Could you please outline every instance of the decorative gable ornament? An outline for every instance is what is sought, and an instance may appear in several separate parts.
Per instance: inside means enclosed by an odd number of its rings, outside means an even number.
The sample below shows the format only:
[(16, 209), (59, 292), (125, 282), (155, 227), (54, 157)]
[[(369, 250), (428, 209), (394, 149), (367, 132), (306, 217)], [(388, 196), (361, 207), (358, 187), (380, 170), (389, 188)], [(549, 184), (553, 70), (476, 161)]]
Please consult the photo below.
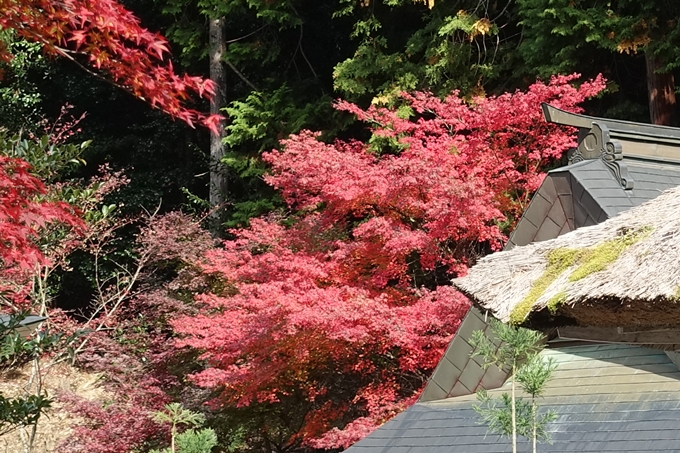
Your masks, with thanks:
[(601, 159), (617, 180), (626, 191), (634, 188), (634, 182), (628, 171), (627, 167), (623, 160), (622, 143), (618, 140), (612, 139), (608, 127), (604, 124), (593, 122), (590, 130), (581, 130), (579, 134), (579, 143), (577, 148), (573, 150), (569, 157), (569, 164), (575, 163), (590, 159)]

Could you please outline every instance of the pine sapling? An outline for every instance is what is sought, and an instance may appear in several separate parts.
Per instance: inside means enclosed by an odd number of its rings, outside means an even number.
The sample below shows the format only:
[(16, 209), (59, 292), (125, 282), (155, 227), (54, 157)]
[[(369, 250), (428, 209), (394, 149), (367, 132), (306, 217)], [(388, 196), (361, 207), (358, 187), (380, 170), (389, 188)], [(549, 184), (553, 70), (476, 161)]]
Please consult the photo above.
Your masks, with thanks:
[(532, 440), (533, 453), (537, 453), (537, 439), (541, 439), (550, 442), (549, 434), (545, 431), (545, 426), (556, 418), (556, 412), (550, 411), (538, 416), (538, 398), (542, 396), (544, 392), (546, 384), (551, 378), (556, 365), (552, 359), (545, 360), (536, 354), (529, 362), (520, 367), (514, 378), (517, 381), (524, 392), (531, 396), (530, 411), (530, 425), (531, 431), (530, 436)]
[(177, 429), (179, 425), (198, 426), (202, 425), (206, 419), (203, 415), (183, 408), (180, 403), (170, 403), (165, 406), (165, 410), (157, 412), (153, 415), (153, 419), (158, 423), (171, 423), (171, 443), (170, 450), (172, 453), (176, 453), (175, 443), (178, 434)]
[[(478, 398), (482, 404), (474, 407), (488, 427), (490, 431), (512, 437), (512, 453), (517, 453), (517, 434), (534, 439), (540, 434), (543, 438), (547, 438), (543, 426), (553, 419), (554, 415), (549, 414), (538, 418), (536, 400), (540, 396), (554, 368), (552, 362), (544, 363), (538, 354), (543, 348), (543, 335), (538, 332), (523, 328), (512, 327), (492, 318), (490, 325), (493, 339), (489, 338), (483, 330), (474, 331), (470, 342), (474, 348), (473, 355), (480, 355), (484, 360), (483, 368), (494, 365), (502, 369), (509, 369), (511, 380), (511, 395), (503, 394), (500, 403), (492, 398), (484, 391), (478, 392)], [(524, 391), (532, 396), (532, 403), (518, 400), (516, 393), (517, 382)]]

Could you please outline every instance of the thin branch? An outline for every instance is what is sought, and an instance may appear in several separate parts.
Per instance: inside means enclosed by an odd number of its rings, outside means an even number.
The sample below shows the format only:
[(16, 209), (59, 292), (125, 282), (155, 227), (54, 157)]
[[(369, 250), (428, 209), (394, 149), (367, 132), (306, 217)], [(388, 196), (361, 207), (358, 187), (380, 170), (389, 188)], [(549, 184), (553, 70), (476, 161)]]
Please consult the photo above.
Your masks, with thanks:
[[(81, 55), (78, 53), (64, 48), (52, 45), (59, 55), (71, 61), (78, 66), (83, 70), (89, 74), (101, 80), (127, 92), (134, 95), (129, 88), (126, 87), (115, 82), (92, 70), (75, 59), (71, 54)], [(135, 96), (143, 100), (148, 103), (145, 99), (138, 96)]]
[[(303, 32), (303, 24), (301, 21), (300, 26), (300, 34), (297, 47), (293, 56), (293, 61), (297, 53), (298, 49), (306, 62), (315, 78), (316, 79), (320, 79), (306, 55), (302, 46)], [(293, 6), (292, 9), (298, 16), (300, 16), (296, 9)], [(371, 6), (374, 9), (375, 3), (374, 1)]]
[(241, 40), (245, 39), (255, 34), (268, 26), (268, 24), (266, 24), (254, 31), (246, 35), (230, 40), (225, 41), (225, 44), (228, 44), (240, 41)]
[(501, 11), (492, 21), (493, 23), (497, 22), (495, 21), (500, 18), (507, 10), (511, 4), (513, 2), (509, 1), (508, 1), (505, 6)]
[(225, 63), (232, 69), (241, 80), (249, 86), (255, 91), (261, 91), (243, 75), (229, 60), (224, 59)]
[(303, 30), (303, 26), (301, 23), (300, 28), (300, 37), (298, 42), (298, 46), (301, 54), (308, 65), (314, 76), (317, 80), (319, 78), (318, 75), (311, 64), (306, 55), (302, 46)]

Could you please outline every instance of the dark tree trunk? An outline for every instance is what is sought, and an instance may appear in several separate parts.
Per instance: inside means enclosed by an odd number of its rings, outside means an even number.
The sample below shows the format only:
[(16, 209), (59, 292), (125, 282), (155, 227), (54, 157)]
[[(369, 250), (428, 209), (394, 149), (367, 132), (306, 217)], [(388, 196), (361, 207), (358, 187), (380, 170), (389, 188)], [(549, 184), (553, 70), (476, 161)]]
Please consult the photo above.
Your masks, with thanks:
[(647, 78), (648, 95), (650, 112), (650, 119), (653, 124), (675, 126), (676, 122), (675, 107), (676, 101), (674, 77), (672, 73), (657, 73), (657, 70), (663, 66), (662, 63), (658, 57), (649, 52), (645, 54)]
[[(218, 128), (219, 134), (211, 133), (210, 146), (210, 176), (209, 199), (210, 205), (213, 210), (211, 229), (214, 235), (219, 236), (221, 232), (221, 224), (224, 219), (224, 212), (228, 191), (228, 175), (222, 163), (222, 159), (226, 151), (226, 146), (223, 142), (224, 134), (224, 125), (220, 124)], [(224, 55), (226, 50), (225, 37), (225, 21), (223, 17), (216, 19), (210, 19), (209, 30), (209, 38), (210, 78), (216, 85), (216, 93), (212, 102), (210, 112), (212, 114), (221, 114), (220, 109), (226, 106), (226, 95), (227, 83), (224, 62)]]

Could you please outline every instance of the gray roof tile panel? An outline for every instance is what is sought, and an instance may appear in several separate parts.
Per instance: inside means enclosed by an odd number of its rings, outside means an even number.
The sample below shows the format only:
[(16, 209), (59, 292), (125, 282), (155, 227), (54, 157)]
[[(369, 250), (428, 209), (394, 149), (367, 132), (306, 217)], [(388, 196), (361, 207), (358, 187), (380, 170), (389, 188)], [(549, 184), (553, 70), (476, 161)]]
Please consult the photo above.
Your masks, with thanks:
[(609, 214), (603, 211), (602, 210), (597, 220), (598, 223), (600, 223), (608, 219), (610, 216)]
[(587, 214), (591, 217), (595, 219), (599, 217), (600, 212), (604, 210), (600, 203), (588, 192), (590, 191), (585, 191), (578, 200), (578, 202), (584, 209)]
[(582, 227), (585, 223), (587, 219), (588, 215), (583, 207), (582, 208), (579, 204), (575, 204), (574, 207), (574, 215), (575, 227), (577, 228)]
[(561, 227), (567, 222), (567, 216), (560, 200), (558, 196), (556, 195), (553, 200), (553, 205), (551, 209), (548, 214), (548, 218), (554, 222), (557, 225)]
[(497, 388), (503, 384), (508, 374), (506, 370), (501, 370), (494, 366), (483, 369), (481, 357), (471, 357), (472, 347), (466, 339), (470, 337), (473, 331), (488, 329), (488, 325), (483, 314), (478, 309), (473, 307), (469, 311), (432, 375), (419, 399), (422, 402), (439, 400), (448, 397), (469, 395), (480, 388), (489, 389)]
[[(539, 445), (539, 451), (562, 452), (614, 452), (627, 453), (680, 451), (680, 432), (677, 421), (680, 417), (680, 372), (664, 352), (636, 346), (614, 345), (592, 345), (544, 350), (543, 354), (556, 360), (558, 367), (542, 402), (542, 410), (554, 409), (559, 417), (548, 427), (553, 439), (553, 445)], [(511, 451), (509, 440), (488, 432), (471, 406), (476, 401), (473, 395), (437, 401), (418, 403), (349, 449), (348, 453), (402, 453), (406, 452), (439, 453), (498, 453)], [(664, 385), (648, 386), (639, 384), (646, 379), (667, 381)], [(530, 445), (526, 439), (520, 438), (518, 451), (530, 451)], [(490, 391), (496, 395), (508, 388)], [(579, 375), (577, 371), (590, 372)]]
[(428, 400), (443, 398), (447, 396), (447, 393), (451, 391), (452, 385), (456, 380), (460, 378), (462, 371), (449, 360), (445, 357), (443, 357), (438, 365), (436, 374), (432, 376), (432, 381), (440, 388), (444, 391), (444, 394), (438, 398), (428, 398)]
[(441, 388), (437, 382), (432, 379), (428, 383), (426, 387), (421, 394), (420, 398), (425, 401), (436, 400), (446, 398), (449, 392)]
[(532, 199), (531, 204), (532, 207), (531, 212), (527, 209), (527, 218), (535, 225), (540, 226), (552, 207), (554, 199), (548, 199), (542, 195), (542, 191), (539, 190)]
[(530, 220), (523, 217), (518, 224), (516, 228), (514, 233), (511, 235), (507, 248), (509, 248), (517, 245), (521, 246), (526, 245), (532, 242), (538, 230), (538, 227), (532, 224)]
[(620, 185), (613, 177), (609, 170), (606, 168), (602, 168), (595, 171), (584, 171), (580, 172), (575, 179), (589, 188), (598, 188), (615, 190), (623, 192), (624, 190)]
[(545, 180), (552, 180), (555, 188), (558, 195), (567, 195), (571, 196), (571, 187), (570, 176), (568, 172), (552, 172), (550, 176)]
[(559, 235), (561, 235), (571, 231), (573, 231), (573, 227), (568, 221), (567, 224), (566, 222), (561, 230), (560, 229)]
[(611, 215), (615, 215), (621, 212), (621, 207), (628, 206), (634, 206), (654, 198), (663, 191), (680, 184), (680, 164), (667, 162), (647, 162), (642, 159), (630, 158), (624, 158), (624, 162), (628, 169), (635, 184), (633, 190), (625, 190), (621, 188), (611, 172), (601, 160), (597, 159), (588, 161), (588, 165), (564, 167), (571, 173), (572, 177), (582, 185), (585, 191), (589, 193), (602, 207), (604, 211)]
[(615, 200), (619, 199), (621, 200), (630, 206), (629, 197), (625, 190), (620, 187), (604, 187), (598, 186), (592, 187), (588, 187), (588, 193), (595, 199), (599, 201), (603, 199), (606, 200), (610, 199)]
[(634, 169), (629, 172), (636, 182), (645, 183), (645, 186), (651, 183), (654, 184), (659, 184), (665, 186), (671, 185), (673, 182), (671, 178), (667, 175), (663, 174), (651, 173), (640, 169), (636, 170)]
[(484, 377), (485, 371), (476, 361), (470, 360), (465, 368), (461, 374), (459, 378), (459, 382), (463, 384), (466, 388), (473, 392), (477, 391), (479, 385)]
[(572, 199), (575, 200), (580, 200), (580, 199), (583, 194), (585, 190), (581, 184), (574, 178), (572, 176), (571, 180), (572, 186)]
[(629, 194), (629, 199), (641, 198), (649, 200), (655, 198), (661, 194), (665, 189), (661, 190), (660, 189), (650, 188), (639, 187), (633, 191)]
[(466, 339), (470, 338), (473, 332), (477, 330), (485, 330), (487, 327), (487, 323), (482, 313), (478, 310), (470, 310), (466, 316), (463, 323), (459, 327), (456, 335), (462, 337), (462, 339)]
[(573, 228), (574, 215), (573, 204), (573, 200), (571, 194), (565, 195), (567, 194), (562, 194), (558, 196), (564, 213), (571, 227)]
[(555, 183), (552, 178), (546, 178), (541, 186), (541, 190), (543, 197), (549, 200), (554, 200), (558, 194), (555, 185)]
[(547, 217), (536, 234), (534, 238), (534, 242), (537, 242), (545, 240), (552, 239), (558, 236), (563, 226), (566, 222), (566, 218), (562, 223), (558, 224), (553, 221), (550, 217)]

